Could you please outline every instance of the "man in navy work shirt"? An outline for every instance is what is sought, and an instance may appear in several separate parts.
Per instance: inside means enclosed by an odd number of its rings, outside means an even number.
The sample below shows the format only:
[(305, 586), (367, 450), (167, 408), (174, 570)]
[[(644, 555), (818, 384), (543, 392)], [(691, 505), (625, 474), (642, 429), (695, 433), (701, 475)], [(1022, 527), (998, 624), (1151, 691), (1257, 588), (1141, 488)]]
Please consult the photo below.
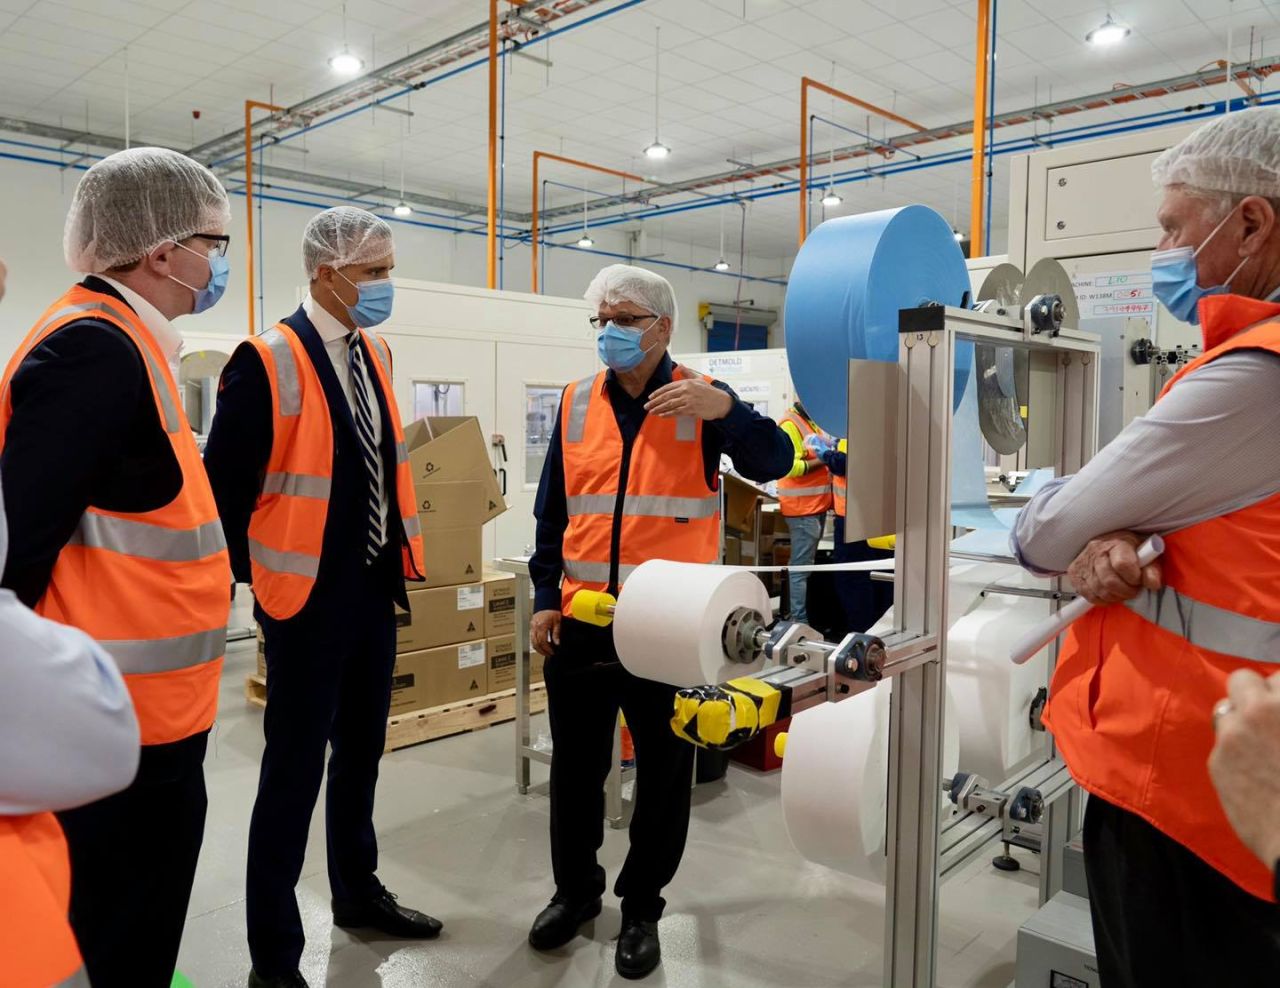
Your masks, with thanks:
[(571, 386), (562, 401), (536, 500), (536, 551), (529, 563), (536, 593), (530, 643), (544, 656), (553, 751), (551, 774), (551, 839), (556, 895), (534, 922), (528, 939), (536, 950), (556, 949), (572, 940), (581, 924), (599, 913), (606, 879), (595, 855), (603, 841), (603, 785), (610, 768), (614, 727), (621, 707), (637, 747), (637, 802), (630, 829), (630, 851), (614, 890), (622, 899), (623, 922), (616, 955), (616, 968), (623, 977), (642, 978), (661, 962), (657, 923), (666, 905), (660, 891), (674, 876), (683, 853), (689, 820), (693, 746), (671, 730), (675, 687), (633, 676), (620, 665), (610, 629), (585, 625), (562, 615), (576, 589), (607, 589), (615, 594), (632, 566), (650, 557), (712, 563), (720, 556), (718, 464), (725, 453), (742, 475), (762, 483), (785, 475), (793, 465), (793, 445), (776, 424), (740, 401), (728, 386), (676, 366), (667, 352), (678, 314), (669, 282), (645, 269), (612, 264), (597, 275), (584, 295), (596, 310), (599, 355), (609, 370)]

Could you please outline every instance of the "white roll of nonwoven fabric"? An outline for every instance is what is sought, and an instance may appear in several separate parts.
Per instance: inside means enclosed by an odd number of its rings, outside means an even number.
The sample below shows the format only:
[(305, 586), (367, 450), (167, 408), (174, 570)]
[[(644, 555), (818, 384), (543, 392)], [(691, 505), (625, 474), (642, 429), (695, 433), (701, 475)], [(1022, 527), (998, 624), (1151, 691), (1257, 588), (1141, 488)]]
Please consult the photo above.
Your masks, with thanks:
[(771, 612), (768, 593), (758, 577), (748, 571), (718, 566), (651, 560), (640, 565), (627, 579), (617, 601), (613, 624), (614, 644), (624, 667), (633, 675), (681, 687), (715, 684), (760, 670), (763, 658), (754, 663), (731, 662), (723, 651), (722, 636), (725, 622), (739, 606), (755, 610), (768, 622)]

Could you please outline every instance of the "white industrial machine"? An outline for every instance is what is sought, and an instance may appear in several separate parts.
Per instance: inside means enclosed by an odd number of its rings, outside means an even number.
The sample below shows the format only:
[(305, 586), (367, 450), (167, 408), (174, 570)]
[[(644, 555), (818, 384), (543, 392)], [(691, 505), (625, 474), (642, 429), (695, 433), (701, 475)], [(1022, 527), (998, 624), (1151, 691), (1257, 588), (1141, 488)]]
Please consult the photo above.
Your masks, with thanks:
[[(804, 854), (809, 832), (829, 817), (836, 833), (818, 834), (838, 852), (860, 809), (863, 828), (880, 819), (884, 849), (868, 848), (882, 870), (886, 893), (885, 986), (932, 987), (936, 979), (939, 882), (996, 845), (1035, 825), (1042, 858), (1041, 898), (1046, 902), (1061, 886), (1063, 851), (1078, 808), (1078, 790), (1048, 744), (1011, 776), (990, 782), (958, 765), (944, 726), (952, 565), (967, 559), (1008, 564), (1007, 550), (954, 542), (953, 489), (953, 428), (970, 413), (956, 408), (978, 367), (969, 344), (1018, 355), (1036, 385), (1026, 421), (1039, 430), (1045, 445), (1035, 463), (1062, 475), (1076, 471), (1097, 449), (1098, 338), (1070, 326), (1071, 284), (1045, 268), (1033, 284), (1065, 286), (1060, 294), (1044, 289), (974, 309), (971, 292), (901, 290), (893, 327), (872, 326), (857, 312), (847, 325), (876, 334), (877, 359), (849, 359), (840, 394), (817, 404), (800, 388), (805, 405), (847, 408), (847, 434), (879, 437), (857, 444), (860, 483), (850, 482), (849, 539), (895, 531), (894, 608), (881, 625), (833, 643), (802, 623), (772, 622), (763, 588), (750, 573), (650, 560), (631, 573), (617, 597), (580, 591), (574, 601), (574, 616), (601, 624), (613, 620), (617, 652), (632, 673), (683, 686), (676, 713), (687, 735), (704, 743), (733, 742), (783, 713), (798, 714), (785, 753), (782, 787), (789, 832)], [(887, 758), (887, 791), (880, 804), (859, 808), (846, 799), (843, 767), (860, 759), (882, 737)], [(819, 715), (850, 703), (858, 721), (824, 736)], [(1055, 586), (1037, 590), (1014, 585), (1002, 591), (1035, 598), (1049, 613), (1063, 593)], [(832, 353), (850, 352), (834, 317), (830, 327)], [(954, 249), (950, 227), (935, 213), (925, 218)], [(882, 713), (860, 702), (873, 690), (886, 701)], [(805, 775), (816, 746), (825, 774)], [(878, 249), (874, 236), (854, 229), (851, 240)], [(802, 735), (825, 739), (799, 750)], [(807, 813), (806, 802), (820, 804), (819, 816)], [(886, 342), (896, 354), (896, 362), (883, 357)], [(788, 333), (797, 334), (799, 322), (788, 319)], [(789, 802), (788, 790), (808, 789)], [(807, 290), (793, 277), (791, 292)], [(845, 398), (860, 395), (857, 411)]]

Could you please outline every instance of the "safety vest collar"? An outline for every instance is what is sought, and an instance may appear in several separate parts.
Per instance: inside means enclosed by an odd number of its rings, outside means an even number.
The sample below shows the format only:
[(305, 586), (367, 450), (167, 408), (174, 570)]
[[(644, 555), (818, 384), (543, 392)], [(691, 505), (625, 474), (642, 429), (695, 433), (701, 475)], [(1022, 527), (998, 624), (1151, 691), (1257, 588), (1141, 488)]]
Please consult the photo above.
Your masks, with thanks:
[(1229, 342), (1234, 336), (1255, 325), (1280, 319), (1280, 303), (1229, 294), (1208, 296), (1199, 302), (1199, 312), (1204, 352), (1207, 352)]

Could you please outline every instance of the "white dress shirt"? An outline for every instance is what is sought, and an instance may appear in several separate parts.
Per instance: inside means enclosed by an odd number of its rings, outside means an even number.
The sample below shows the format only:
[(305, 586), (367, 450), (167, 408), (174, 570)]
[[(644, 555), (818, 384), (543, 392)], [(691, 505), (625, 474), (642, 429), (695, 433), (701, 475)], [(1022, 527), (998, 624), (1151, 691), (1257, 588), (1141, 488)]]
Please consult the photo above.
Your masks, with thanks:
[(134, 290), (111, 278), (101, 274), (95, 276), (112, 286), (132, 308), (157, 343), (171, 370), (176, 385), (180, 379), (179, 370), (183, 341), (181, 334), (165, 316), (153, 305)]
[[(365, 380), (353, 383), (348, 348), (348, 338), (352, 332), (321, 306), (308, 293), (301, 304), (305, 313), (321, 338), (354, 417), (356, 413), (354, 386), (362, 387), (373, 412), (372, 419), (373, 438), (376, 449), (377, 465), (380, 477), (385, 476), (382, 458), (382, 423), (375, 392), (369, 376), (371, 372), (367, 361), (378, 358), (363, 351), (365, 358)], [(388, 498), (384, 482), (380, 500), (380, 523), (383, 545), (386, 541), (388, 507)]]

